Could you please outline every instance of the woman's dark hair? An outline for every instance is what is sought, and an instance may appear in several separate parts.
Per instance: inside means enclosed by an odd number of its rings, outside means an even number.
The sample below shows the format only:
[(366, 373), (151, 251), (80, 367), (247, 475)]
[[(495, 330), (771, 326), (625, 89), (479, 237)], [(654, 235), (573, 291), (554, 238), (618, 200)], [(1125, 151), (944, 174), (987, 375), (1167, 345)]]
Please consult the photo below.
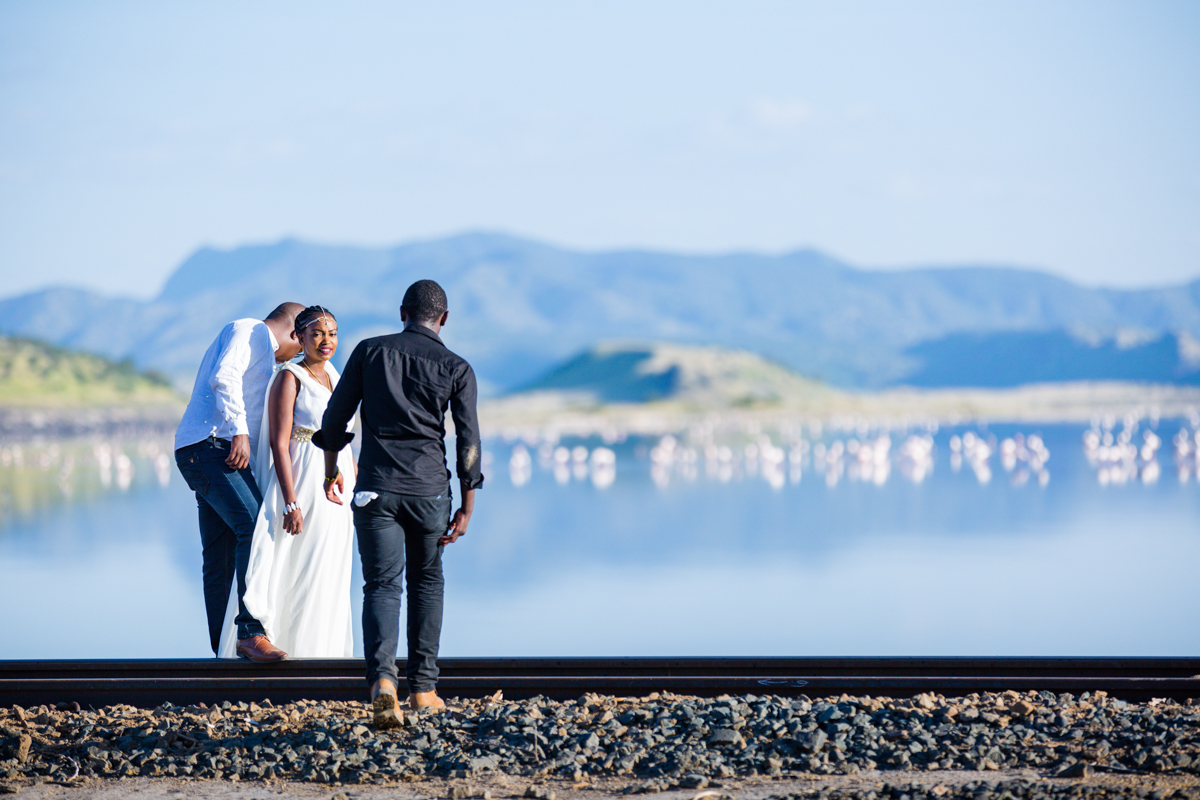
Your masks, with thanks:
[(314, 305), (306, 308), (297, 314), (295, 322), (295, 331), (298, 336), (302, 336), (307, 327), (313, 322), (323, 316), (333, 318), (336, 322), (336, 318), (332, 313), (322, 306)]

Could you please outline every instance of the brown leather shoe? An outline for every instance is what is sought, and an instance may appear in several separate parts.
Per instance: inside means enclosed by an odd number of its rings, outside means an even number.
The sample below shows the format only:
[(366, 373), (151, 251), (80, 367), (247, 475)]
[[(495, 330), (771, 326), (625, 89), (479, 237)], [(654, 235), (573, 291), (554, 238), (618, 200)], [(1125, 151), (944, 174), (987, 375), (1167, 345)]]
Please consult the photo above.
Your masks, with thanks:
[(288, 657), (287, 653), (276, 647), (263, 635), (256, 635), (245, 639), (238, 640), (236, 650), (238, 657), (258, 663), (274, 663), (282, 661)]
[(409, 694), (408, 701), (409, 707), (416, 710), (423, 709), (431, 709), (442, 710), (446, 709), (446, 703), (437, 695), (436, 690), (426, 692), (414, 692)]
[(400, 727), (402, 725), (395, 683), (384, 678), (376, 681), (371, 691), (371, 701), (375, 728), (379, 730), (386, 730)]

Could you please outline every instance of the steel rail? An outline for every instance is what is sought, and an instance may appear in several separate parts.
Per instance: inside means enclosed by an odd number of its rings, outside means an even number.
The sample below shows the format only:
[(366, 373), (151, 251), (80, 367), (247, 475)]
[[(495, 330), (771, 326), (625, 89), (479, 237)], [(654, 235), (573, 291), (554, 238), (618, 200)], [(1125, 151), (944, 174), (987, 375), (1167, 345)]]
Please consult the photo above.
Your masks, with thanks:
[[(481, 697), (501, 690), (509, 699), (542, 695), (558, 699), (574, 698), (588, 692), (639, 697), (655, 692), (715, 696), (725, 694), (912, 696), (926, 691), (951, 696), (1005, 690), (1079, 693), (1102, 691), (1125, 700), (1200, 698), (1200, 658), (1025, 658), (921, 657), (748, 658), (449, 658), (440, 660), (440, 691), (446, 696)], [(295, 659), (272, 666), (230, 660), (228, 659), (0, 661), (0, 705), (36, 705), (66, 701), (95, 706), (123, 703), (150, 708), (167, 701), (177, 705), (231, 701), (359, 700), (365, 692), (365, 665), (361, 659), (318, 660)]]

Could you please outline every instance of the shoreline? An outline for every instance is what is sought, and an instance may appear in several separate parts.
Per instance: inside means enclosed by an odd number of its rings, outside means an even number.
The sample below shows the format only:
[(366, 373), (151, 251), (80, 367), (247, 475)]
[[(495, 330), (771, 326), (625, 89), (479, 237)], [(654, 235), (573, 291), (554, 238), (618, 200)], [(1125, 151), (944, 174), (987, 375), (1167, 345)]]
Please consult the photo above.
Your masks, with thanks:
[[(717, 424), (733, 428), (807, 425), (847, 429), (860, 426), (887, 427), (1005, 423), (1087, 423), (1103, 417), (1197, 418), (1200, 414), (1200, 387), (1119, 383), (1055, 383), (1000, 389), (893, 389), (876, 392), (857, 392), (829, 389), (806, 396), (744, 406), (709, 406), (669, 400), (637, 404), (598, 404), (576, 394), (545, 392), (513, 395), (479, 401), (479, 417), (485, 438), (509, 438), (544, 429), (585, 436), (618, 429), (633, 434), (658, 435), (698, 424)], [(65, 405), (0, 405), (0, 441), (13, 443), (93, 437), (128, 438), (173, 434), (184, 411), (184, 403), (81, 406)]]
[(0, 406), (0, 443), (23, 443), (41, 440), (61, 440), (94, 437), (115, 438), (136, 438), (173, 435), (184, 410), (184, 404), (156, 404), (152, 405), (64, 406)]
[(1200, 387), (1119, 383), (1032, 384), (1008, 389), (902, 389), (857, 393), (832, 389), (809, 396), (749, 406), (702, 407), (672, 400), (641, 404), (594, 404), (577, 395), (544, 392), (480, 401), (481, 424), (486, 436), (512, 436), (543, 428), (571, 434), (588, 435), (614, 429), (653, 436), (699, 424), (715, 424), (732, 428), (793, 426), (797, 425), (852, 428), (867, 424), (874, 427), (961, 425), (973, 423), (1086, 423), (1105, 417), (1193, 418), (1200, 414)]

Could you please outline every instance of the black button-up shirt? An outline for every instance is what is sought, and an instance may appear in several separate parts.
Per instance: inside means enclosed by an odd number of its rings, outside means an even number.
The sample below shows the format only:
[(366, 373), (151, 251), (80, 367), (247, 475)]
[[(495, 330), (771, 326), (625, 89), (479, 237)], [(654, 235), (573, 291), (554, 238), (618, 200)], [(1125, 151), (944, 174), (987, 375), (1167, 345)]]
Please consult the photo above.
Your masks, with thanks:
[(327, 449), (340, 449), (345, 443), (346, 429), (360, 401), (363, 436), (356, 487), (357, 491), (381, 491), (420, 496), (435, 496), (448, 491), (450, 475), (446, 462), (444, 415), (449, 407), (455, 427), (457, 448), (456, 471), (465, 490), (482, 486), (480, 429), (476, 410), (477, 388), (474, 372), (466, 361), (448, 349), (436, 333), (423, 325), (409, 323), (401, 333), (367, 339), (359, 343), (352, 353), (324, 413), (320, 438)]

